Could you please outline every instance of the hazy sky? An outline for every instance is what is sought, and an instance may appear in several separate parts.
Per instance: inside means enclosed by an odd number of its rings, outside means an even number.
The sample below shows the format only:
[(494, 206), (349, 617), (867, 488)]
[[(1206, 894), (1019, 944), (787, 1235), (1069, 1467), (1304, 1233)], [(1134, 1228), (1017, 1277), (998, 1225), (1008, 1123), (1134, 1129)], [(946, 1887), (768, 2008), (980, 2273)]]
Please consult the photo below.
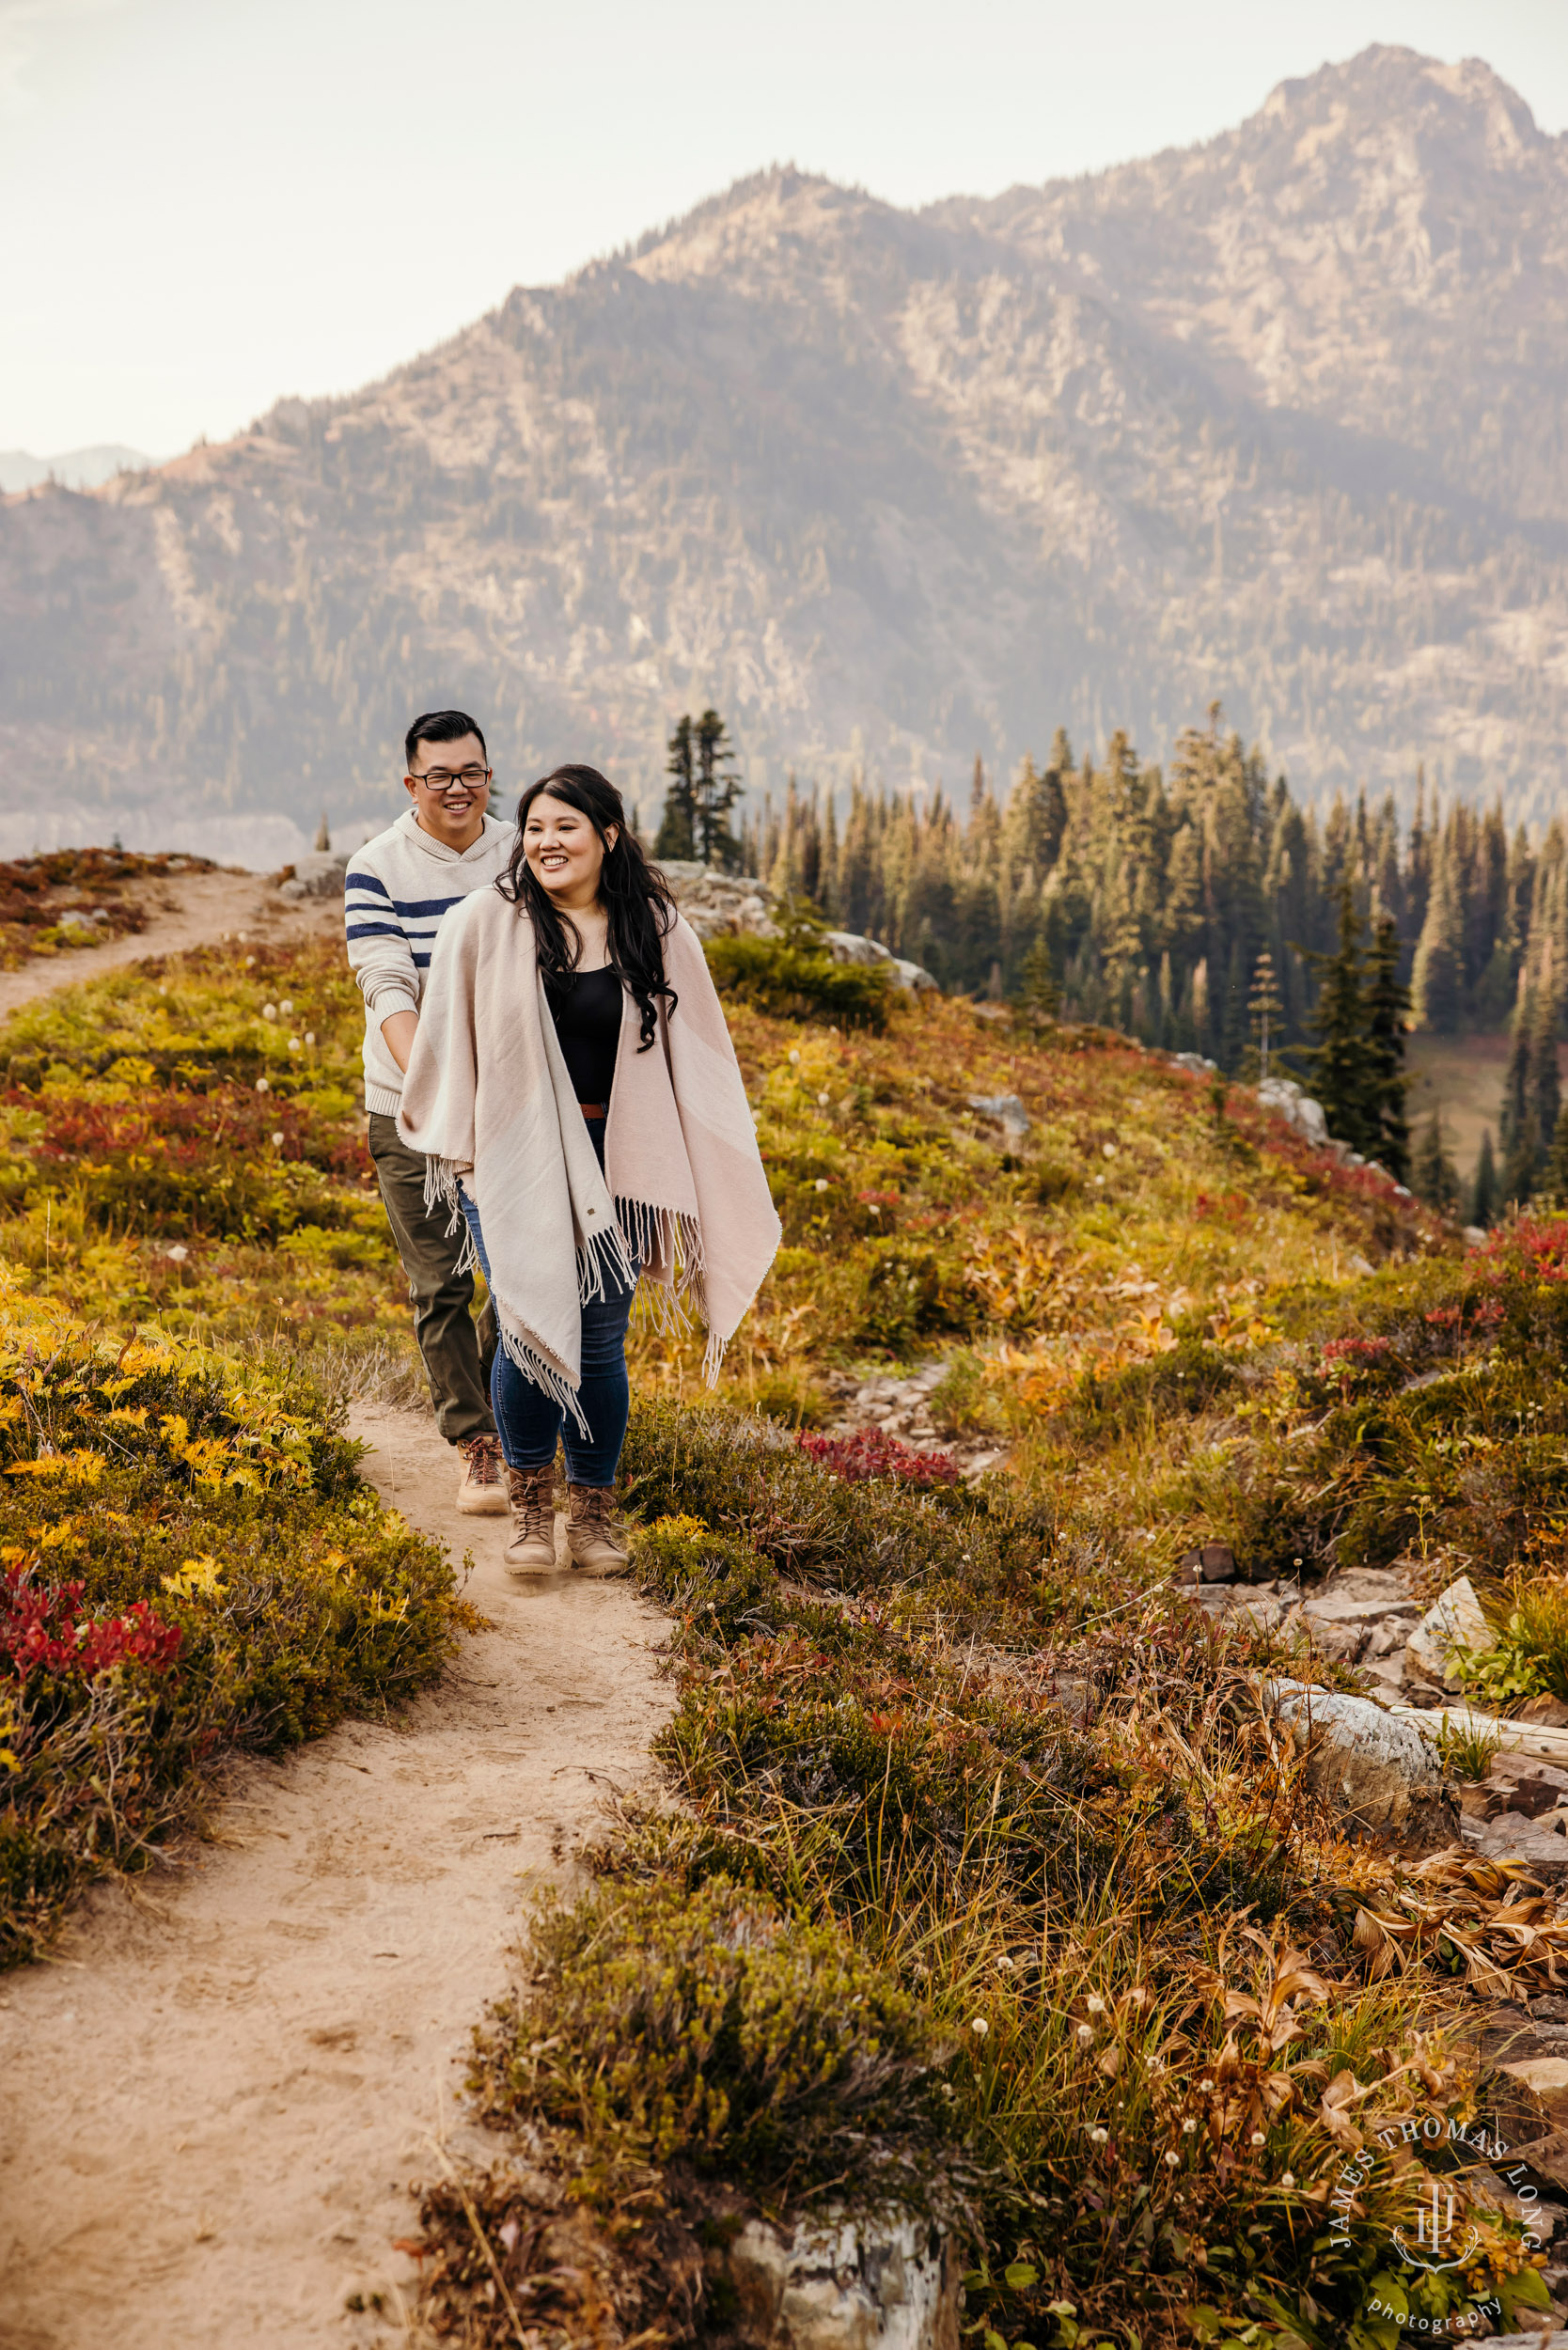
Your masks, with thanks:
[(237, 431), (281, 394), (346, 391), (440, 339), (525, 282), (550, 282), (757, 167), (788, 159), (905, 204), (1084, 170), (1215, 133), (1258, 107), (1275, 83), (1381, 39), (1447, 57), (1482, 55), (1523, 93), (1544, 130), (1568, 127), (1568, 0), (0, 0), (0, 446), (48, 455), (110, 440), (161, 454)]

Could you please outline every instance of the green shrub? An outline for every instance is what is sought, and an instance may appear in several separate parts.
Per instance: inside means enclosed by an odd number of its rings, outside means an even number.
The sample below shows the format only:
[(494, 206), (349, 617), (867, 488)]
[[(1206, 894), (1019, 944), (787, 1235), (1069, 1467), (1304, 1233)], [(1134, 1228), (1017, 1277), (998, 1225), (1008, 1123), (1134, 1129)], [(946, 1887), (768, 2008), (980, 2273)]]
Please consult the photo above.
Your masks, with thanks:
[(696, 1518), (683, 1515), (659, 1518), (640, 1536), (635, 1548), (639, 1581), (674, 1614), (698, 1616), (729, 1636), (748, 1621), (767, 1625), (776, 1620), (776, 1574), (747, 1542), (714, 1533)]
[(919, 1340), (941, 1331), (966, 1331), (974, 1319), (974, 1306), (965, 1291), (962, 1275), (934, 1249), (895, 1235), (870, 1244), (864, 1280), (860, 1321), (855, 1335), (861, 1341), (897, 1355), (908, 1353)]
[(718, 2174), (776, 2204), (830, 2190), (835, 2201), (942, 2211), (953, 2201), (939, 2042), (920, 2007), (828, 1926), (800, 1923), (723, 1877), (691, 1891), (675, 1884), (602, 1883), (568, 1909), (547, 1899), (532, 1925), (528, 1993), (498, 2007), (478, 2045), (474, 2083), (491, 2118), (568, 2126), (581, 2134), (585, 2181), (596, 2197), (609, 2202), (674, 2162)]
[(794, 944), (748, 936), (723, 936), (705, 943), (705, 954), (718, 993), (773, 1017), (802, 1021), (816, 1019), (880, 1033), (886, 1026), (893, 1001), (893, 983), (886, 967), (837, 964), (828, 954)]

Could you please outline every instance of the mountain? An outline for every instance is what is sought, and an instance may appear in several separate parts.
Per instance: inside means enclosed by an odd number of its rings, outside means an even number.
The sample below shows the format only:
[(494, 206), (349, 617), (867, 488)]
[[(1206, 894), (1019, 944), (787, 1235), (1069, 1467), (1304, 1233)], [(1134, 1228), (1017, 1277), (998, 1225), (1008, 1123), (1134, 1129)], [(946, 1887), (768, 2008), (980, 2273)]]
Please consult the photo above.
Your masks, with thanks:
[(54, 479), (74, 489), (95, 488), (122, 471), (138, 472), (151, 468), (158, 461), (122, 445), (99, 445), (40, 459), (24, 450), (0, 451), (0, 494), (14, 494)]
[(1381, 47), (1278, 88), (1251, 119), (1215, 140), (1099, 175), (908, 212), (790, 169), (763, 173), (557, 288), (518, 290), (478, 323), (365, 391), (336, 401), (285, 400), (239, 438), (84, 494), (47, 486), (0, 505), (0, 749), (8, 780), (46, 760), (62, 800), (109, 808), (178, 792), (184, 808), (350, 817), (384, 804), (409, 713), (451, 699), (482, 713), (506, 787), (562, 756), (593, 757), (645, 798), (657, 791), (668, 715), (711, 697), (732, 721), (753, 790), (798, 769), (840, 782), (858, 760), (897, 787), (964, 775), (976, 752), (1003, 769), (1065, 723), (1080, 748), (1121, 724), (1152, 755), (1214, 698), (1309, 799), (1355, 786), (1409, 791), (1419, 760), (1447, 791), (1501, 792), (1511, 818), (1541, 820), (1555, 807), (1568, 728), (1568, 151), (1488, 68)]

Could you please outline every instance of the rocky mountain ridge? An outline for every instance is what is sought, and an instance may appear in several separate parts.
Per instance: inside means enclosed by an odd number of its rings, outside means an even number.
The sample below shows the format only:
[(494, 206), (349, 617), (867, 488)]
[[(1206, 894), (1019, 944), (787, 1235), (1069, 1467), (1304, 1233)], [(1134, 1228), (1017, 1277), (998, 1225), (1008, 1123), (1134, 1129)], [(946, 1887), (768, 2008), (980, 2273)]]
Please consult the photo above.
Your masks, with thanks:
[(81, 496), (54, 486), (0, 503), (0, 738), (8, 774), (65, 744), (59, 799), (118, 808), (177, 785), (186, 807), (353, 818), (381, 804), (411, 708), (456, 699), (484, 712), (506, 784), (559, 755), (595, 756), (642, 797), (657, 792), (667, 715), (710, 697), (730, 717), (755, 790), (794, 767), (838, 784), (859, 763), (898, 788), (963, 776), (977, 751), (1003, 770), (1065, 723), (1080, 744), (1122, 723), (1154, 755), (1215, 697), (1309, 797), (1341, 788), (1409, 789), (1419, 759), (1447, 791), (1501, 791), (1512, 818), (1549, 815), (1568, 735), (1568, 150), (1487, 68), (1379, 48), (1278, 89), (1255, 117), (1217, 140), (1086, 179), (907, 212), (792, 170), (763, 173), (557, 289), (520, 290), (455, 340), (345, 400), (281, 403), (243, 436)]

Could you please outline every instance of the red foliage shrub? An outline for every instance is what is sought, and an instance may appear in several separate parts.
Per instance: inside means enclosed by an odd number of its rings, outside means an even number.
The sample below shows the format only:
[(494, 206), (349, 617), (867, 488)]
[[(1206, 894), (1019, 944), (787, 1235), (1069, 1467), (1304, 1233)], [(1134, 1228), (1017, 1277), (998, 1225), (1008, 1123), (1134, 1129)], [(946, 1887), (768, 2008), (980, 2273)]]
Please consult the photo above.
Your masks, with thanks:
[(29, 1581), (25, 1567), (14, 1566), (0, 1572), (0, 1661), (21, 1680), (37, 1668), (57, 1677), (73, 1675), (87, 1679), (127, 1662), (143, 1664), (157, 1671), (166, 1670), (177, 1659), (183, 1637), (180, 1628), (165, 1623), (145, 1601), (133, 1603), (123, 1617), (93, 1618), (78, 1615), (84, 1586), (79, 1580), (52, 1590), (39, 1590)]
[(863, 1429), (849, 1436), (834, 1438), (805, 1430), (797, 1432), (797, 1445), (821, 1465), (847, 1481), (856, 1482), (874, 1478), (889, 1478), (918, 1488), (958, 1482), (959, 1467), (947, 1453), (921, 1453), (880, 1429)]

